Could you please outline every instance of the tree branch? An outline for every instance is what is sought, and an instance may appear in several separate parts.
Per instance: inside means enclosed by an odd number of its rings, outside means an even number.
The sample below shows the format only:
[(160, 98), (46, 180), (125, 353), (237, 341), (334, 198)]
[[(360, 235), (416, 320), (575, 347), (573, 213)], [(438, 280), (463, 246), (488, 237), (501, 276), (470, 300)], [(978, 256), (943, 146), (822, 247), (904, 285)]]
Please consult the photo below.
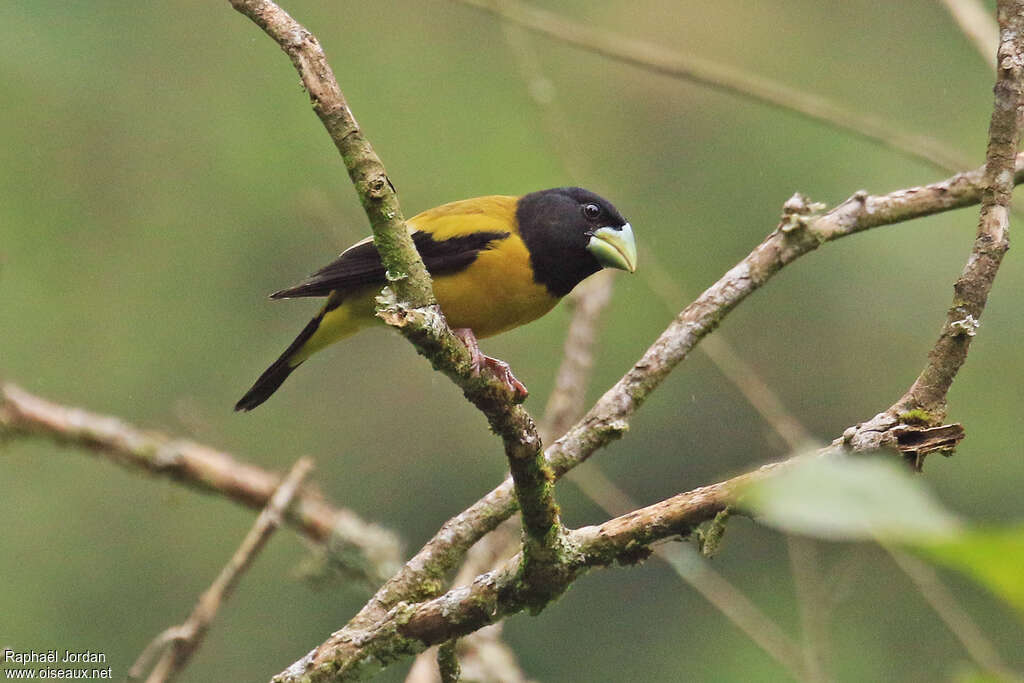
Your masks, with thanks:
[[(703, 337), (713, 330), (729, 312), (789, 263), (828, 242), (873, 228), (978, 203), (985, 185), (984, 169), (976, 169), (930, 185), (901, 190), (884, 195), (869, 195), (862, 191), (823, 215), (811, 214), (813, 206), (797, 194), (786, 203), (782, 222), (760, 245), (682, 311), (626, 375), (601, 398), (582, 420), (565, 435), (547, 448), (546, 454), (558, 476), (583, 461), (598, 448), (619, 437), (628, 429), (629, 419), (646, 398)], [(1013, 182), (1024, 181), (1024, 155), (1016, 157), (1016, 174), (1010, 176)]]
[[(785, 233), (777, 229), (753, 252), (682, 312), (626, 376), (619, 381), (569, 433), (547, 448), (546, 453), (558, 477), (582, 462), (595, 450), (621, 434), (628, 426), (628, 418), (647, 394), (633, 391), (632, 386), (649, 371), (667, 375), (666, 360), (674, 367), (715, 323), (756, 288), (753, 279), (737, 277), (764, 259), (782, 259), (780, 247), (789, 239)], [(439, 588), (437, 580), (458, 563), (466, 549), (516, 511), (511, 480), (506, 480), (485, 496), (445, 524), (434, 537), (391, 579), (384, 585), (354, 620), (355, 624), (371, 623), (399, 601), (425, 597), (424, 589)], [(810, 221), (823, 242), (866, 229), (963, 207), (980, 201), (984, 169), (976, 169), (928, 186), (910, 188), (879, 196), (859, 194), (826, 214)], [(1018, 155), (1015, 182), (1024, 182), (1024, 155)], [(762, 280), (779, 271), (780, 266), (773, 268), (758, 267)], [(584, 438), (588, 424), (598, 425), (599, 433)], [(729, 296), (721, 301), (722, 308), (708, 310), (708, 304), (722, 299), (722, 292)], [(666, 347), (673, 352), (667, 360), (661, 350)], [(788, 262), (800, 255), (788, 251)], [(817, 245), (813, 243), (805, 246), (806, 254)]]
[(991, 118), (981, 201), (981, 210), (976, 241), (960, 277), (954, 285), (954, 298), (939, 338), (930, 354), (929, 362), (911, 388), (893, 408), (898, 412), (924, 411), (923, 420), (936, 425), (944, 419), (946, 411), (946, 395), (957, 373), (965, 361), (971, 342), (977, 331), (986, 302), (1003, 257), (1009, 247), (1009, 213), (1014, 185), (1015, 160), (1021, 136), (1021, 126), (1024, 61), (1024, 3), (1000, 1), (997, 12), (1002, 38), (998, 53), (998, 64), (993, 113)]
[(147, 683), (163, 683), (176, 677), (186, 665), (200, 645), (223, 602), (233, 591), (244, 572), (249, 568), (272, 534), (282, 522), (282, 517), (292, 501), (302, 481), (313, 467), (313, 461), (307, 458), (300, 458), (285, 477), (234, 554), (208, 589), (201, 595), (195, 608), (183, 624), (166, 630), (144, 649), (127, 675), (132, 679), (139, 679), (157, 652), (164, 652), (147, 679)]
[[(825, 214), (813, 215), (807, 201), (797, 195), (786, 203), (782, 222), (758, 247), (680, 313), (637, 363), (567, 434), (546, 449), (546, 457), (559, 477), (628, 429), (629, 418), (664, 378), (725, 315), (790, 262), (827, 242), (874, 228), (970, 205), (980, 200), (984, 184), (984, 169), (976, 169), (933, 184), (875, 196), (861, 192)], [(460, 561), (468, 547), (516, 511), (512, 482), (508, 479), (468, 509), (453, 518), (364, 606), (360, 613), (309, 656), (278, 675), (275, 681), (344, 680), (356, 675), (352, 663), (372, 649), (369, 661), (384, 665), (402, 654), (414, 654), (427, 646), (471, 632), (473, 628), (442, 628), (438, 640), (420, 640), (400, 652), (392, 643), (378, 653), (376, 644), (396, 618), (403, 622), (424, 605), (439, 607), (441, 598), (410, 608), (408, 601), (422, 600), (441, 587), (441, 578)], [(727, 505), (727, 494), (733, 485), (761, 476), (789, 461), (783, 461), (726, 482), (694, 490), (658, 504), (674, 511), (677, 524), (689, 528), (714, 516)], [(896, 445), (897, 420), (871, 438), (864, 438), (871, 421), (849, 430), (831, 446), (854, 451), (876, 450), (886, 436)], [(524, 608), (528, 598), (536, 609), (538, 596), (522, 588), (504, 605), (511, 611), (492, 614), (493, 619)], [(564, 589), (574, 578), (573, 553), (566, 553), (566, 572), (549, 586), (550, 590)], [(1024, 182), (1024, 155), (1017, 155), (1014, 182)], [(657, 539), (636, 537), (630, 547), (636, 550)], [(569, 531), (564, 541), (570, 549), (580, 537)], [(606, 524), (608, 529), (617, 529), (615, 520)], [(473, 622), (478, 627), (491, 621)]]
[(393, 187), (381, 163), (355, 121), (316, 38), (271, 0), (231, 0), (232, 6), (262, 28), (290, 56), (324, 126), (338, 147), (373, 228), (374, 240), (392, 284), (393, 294), (386, 291), (378, 300), (378, 315), (387, 323), (398, 328), (431, 363), (460, 387), (469, 401), (484, 413), (493, 431), (502, 438), (523, 519), (526, 580), (539, 585), (556, 585), (545, 574), (560, 567), (562, 528), (554, 495), (554, 476), (543, 455), (541, 442), (531, 416), (517, 404), (513, 392), (495, 377), (474, 372), (469, 352), (452, 333), (434, 300), (429, 277), (405, 227)]
[[(0, 437), (44, 437), (59, 444), (86, 448), (121, 466), (168, 478), (207, 493), (215, 493), (254, 509), (264, 508), (283, 479), (279, 475), (238, 460), (230, 454), (190, 441), (151, 431), (143, 431), (119, 419), (49, 402), (9, 383), (0, 385)], [(393, 573), (399, 565), (401, 550), (396, 536), (386, 529), (365, 521), (349, 509), (334, 507), (313, 485), (306, 485), (284, 515), (286, 522), (313, 541), (336, 546), (335, 561), (341, 570), (377, 585)]]
[[(825, 242), (873, 227), (963, 205), (977, 199), (977, 181), (967, 172), (943, 183), (875, 198), (861, 192), (823, 217), (813, 215), (813, 206), (797, 195), (787, 203), (782, 223), (756, 250), (682, 312), (635, 366), (571, 431), (547, 450), (547, 463), (542, 460), (532, 423), (515, 422), (512, 434), (506, 433), (508, 410), (485, 411), (494, 429), (504, 437), (515, 489), (524, 513), (525, 542), (522, 556), (505, 567), (514, 583), (507, 585), (505, 607), (513, 612), (528, 607), (536, 611), (573, 580), (578, 567), (602, 563), (600, 559), (579, 560), (598, 546), (581, 541), (580, 532), (563, 531), (551, 491), (554, 474), (562, 474), (624, 431), (633, 412), (702, 337), (712, 330), (724, 315), (788, 263)], [(401, 637), (396, 651), (380, 644), (391, 639), (372, 637), (382, 628), (391, 629), (386, 620), (372, 618), (393, 605), (386, 617), (398, 616), (404, 634), (418, 613), (438, 600), (414, 607), (392, 601), (411, 597), (393, 590), (402, 585), (422, 595), (438, 588), (438, 578), (461, 557), (464, 547), (443, 557), (414, 558), (391, 582), (387, 583), (350, 624), (313, 653), (281, 675), (281, 679), (331, 677), (361, 668), (371, 662), (386, 663), (392, 656), (414, 652), (424, 644), (447, 641), (473, 629), (453, 632), (438, 640), (430, 640), (430, 617), (422, 623), (424, 630), (412, 645)], [(450, 341), (433, 333), (445, 327), (430, 318), (430, 314), (394, 300), (383, 302), (382, 317), (399, 327), (408, 328), (405, 333), (436, 366), (452, 375), (445, 363), (458, 356)], [(649, 534), (662, 527), (652, 520), (628, 541), (634, 553), (657, 538)], [(473, 516), (489, 527), (512, 510), (510, 499), (504, 509)], [(452, 535), (427, 545), (433, 550), (454, 547)], [(725, 503), (698, 506), (716, 513)], [(601, 550), (608, 551), (608, 534), (603, 532)], [(498, 608), (488, 610), (488, 620), (499, 616)], [(362, 651), (362, 643), (373, 643), (370, 653)], [(468, 530), (470, 538), (481, 530), (477, 527)], [(465, 377), (463, 372), (455, 372), (457, 382)], [(856, 447), (849, 438), (841, 445)], [(475, 404), (473, 392), (463, 388)], [(442, 616), (451, 614), (447, 605)], [(708, 493), (703, 488), (693, 494)]]
[[(399, 603), (385, 614), (369, 631), (353, 632), (345, 629), (273, 679), (277, 683), (312, 683), (359, 680), (376, 668), (440, 643), (465, 635), (508, 616), (535, 606), (537, 597), (530, 585), (522, 580), (522, 554), (518, 554), (495, 570), (476, 577), (470, 584), (457, 587), (437, 598), (417, 604)], [(567, 558), (566, 571), (558, 578), (564, 582), (561, 591), (589, 569), (617, 564), (635, 564), (651, 555), (650, 544), (663, 539), (689, 534), (695, 526), (713, 517), (730, 503), (735, 492), (756, 480), (799, 460), (795, 459), (771, 464), (729, 480), (694, 490), (612, 519), (603, 524), (567, 532), (565, 542), (574, 550)]]

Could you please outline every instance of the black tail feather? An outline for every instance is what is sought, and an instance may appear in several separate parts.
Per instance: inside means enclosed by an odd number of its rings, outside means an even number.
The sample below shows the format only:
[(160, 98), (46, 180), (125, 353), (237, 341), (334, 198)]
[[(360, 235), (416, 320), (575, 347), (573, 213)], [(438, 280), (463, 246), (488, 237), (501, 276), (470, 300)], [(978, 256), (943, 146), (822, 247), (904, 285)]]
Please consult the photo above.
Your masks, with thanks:
[(235, 411), (249, 411), (266, 401), (281, 385), (291, 373), (301, 362), (294, 365), (290, 363), (291, 357), (311, 338), (318, 328), (327, 308), (314, 317), (276, 361), (265, 371), (261, 375), (254, 384), (235, 405)]

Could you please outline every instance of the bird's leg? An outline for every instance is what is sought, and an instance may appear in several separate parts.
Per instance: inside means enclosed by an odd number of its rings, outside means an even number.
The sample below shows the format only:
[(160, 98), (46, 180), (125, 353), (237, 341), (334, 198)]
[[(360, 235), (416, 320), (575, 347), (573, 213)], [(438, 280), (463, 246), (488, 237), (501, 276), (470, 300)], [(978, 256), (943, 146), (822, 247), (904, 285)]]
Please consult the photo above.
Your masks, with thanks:
[(528, 390), (513, 374), (509, 365), (504, 361), (484, 355), (480, 350), (476, 337), (470, 328), (459, 328), (452, 331), (466, 346), (470, 354), (474, 373), (478, 375), (486, 365), (492, 372), (516, 397), (520, 402), (528, 396)]

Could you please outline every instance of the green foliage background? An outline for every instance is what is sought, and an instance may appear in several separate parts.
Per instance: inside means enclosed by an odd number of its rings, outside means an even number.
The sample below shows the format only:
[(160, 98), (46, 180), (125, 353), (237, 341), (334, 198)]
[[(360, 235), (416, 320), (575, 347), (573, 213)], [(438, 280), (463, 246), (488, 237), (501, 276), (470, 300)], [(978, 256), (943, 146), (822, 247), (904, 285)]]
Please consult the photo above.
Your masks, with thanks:
[[(343, 168), (283, 53), (226, 2), (137, 3), (6, 0), (0, 14), (0, 375), (40, 395), (202, 441), (279, 471), (305, 453), (317, 457), (316, 478), (333, 499), (401, 533), (410, 550), (503, 477), (504, 457), (479, 414), (396, 335), (366, 332), (304, 366), (267, 405), (245, 416), (230, 406), (311, 316), (312, 302), (269, 302), (264, 295), (301, 278), (369, 231)], [(775, 226), (782, 202), (796, 190), (833, 205), (860, 188), (882, 193), (947, 175), (822, 124), (535, 38), (530, 40), (568, 118), (587, 177), (569, 178), (495, 17), (450, 2), (294, 0), (285, 7), (320, 37), (354, 112), (389, 169), (408, 215), (442, 202), (481, 194), (522, 192), (577, 182), (610, 197), (631, 220), (645, 253), (655, 255), (690, 297), (715, 280)], [(117, 678), (158, 631), (183, 618), (253, 521), (240, 507), (43, 442), (13, 442), (0, 450), (0, 649), (93, 649), (107, 654)], [(559, 0), (545, 5), (583, 22), (747, 69), (943, 141), (981, 164), (994, 78), (937, 1), (713, 2)], [(975, 231), (976, 211), (964, 210), (842, 240), (793, 265), (727, 319), (720, 329), (822, 441), (887, 407), (913, 381), (935, 337)], [(595, 572), (538, 617), (514, 617), (505, 631), (528, 673), (541, 680), (782, 681), (786, 673), (660, 563), (636, 569)], [(969, 434), (954, 459), (929, 461), (925, 478), (952, 509), (975, 521), (1024, 519), (1020, 300), (1024, 269), (1012, 250), (999, 277), (967, 365), (950, 395), (951, 418), (965, 423)], [(647, 503), (782, 456), (785, 451), (739, 393), (697, 352), (649, 400), (626, 437), (594, 460), (630, 494)], [(822, 572), (832, 587), (832, 665), (839, 680), (949, 680), (968, 666), (965, 652), (881, 550), (867, 545), (822, 544)], [(276, 536), (219, 618), (183, 681), (265, 680), (346, 621), (367, 596), (358, 586), (317, 592), (289, 577), (305, 546), (287, 530)], [(798, 615), (783, 536), (737, 518), (714, 565), (784, 627), (795, 632)], [(639, 274), (620, 277), (606, 320), (591, 395), (595, 398), (630, 366), (688, 298), (664, 302), (645, 275), (642, 253)], [(485, 351), (508, 361), (533, 392), (526, 406), (540, 415), (559, 359), (567, 312), (560, 308), (539, 322), (485, 343)], [(956, 575), (947, 576), (955, 592), (1010, 663), (1024, 668), (1020, 623), (1008, 608)], [(558, 493), (569, 524), (600, 522), (605, 516), (566, 482)], [(402, 680), (401, 665), (379, 679)]]

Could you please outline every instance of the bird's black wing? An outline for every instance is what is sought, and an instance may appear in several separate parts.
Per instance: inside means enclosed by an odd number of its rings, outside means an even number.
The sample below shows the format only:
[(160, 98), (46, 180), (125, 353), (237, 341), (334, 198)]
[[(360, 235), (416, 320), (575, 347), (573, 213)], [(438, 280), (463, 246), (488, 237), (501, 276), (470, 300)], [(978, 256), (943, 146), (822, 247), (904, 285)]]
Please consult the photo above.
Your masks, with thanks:
[[(376, 248), (372, 242), (368, 240), (356, 244), (340, 254), (337, 259), (298, 284), (271, 294), (272, 299), (327, 296), (333, 291), (347, 292), (364, 286), (385, 283), (385, 272)], [(421, 256), (428, 271), (433, 276), (465, 268), (475, 260), (480, 251), (490, 248), (492, 242), (509, 237), (510, 233), (493, 231), (479, 232), (441, 240), (434, 240), (431, 233), (417, 231), (412, 234), (414, 243)]]

